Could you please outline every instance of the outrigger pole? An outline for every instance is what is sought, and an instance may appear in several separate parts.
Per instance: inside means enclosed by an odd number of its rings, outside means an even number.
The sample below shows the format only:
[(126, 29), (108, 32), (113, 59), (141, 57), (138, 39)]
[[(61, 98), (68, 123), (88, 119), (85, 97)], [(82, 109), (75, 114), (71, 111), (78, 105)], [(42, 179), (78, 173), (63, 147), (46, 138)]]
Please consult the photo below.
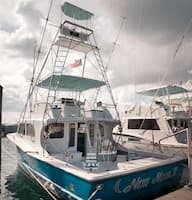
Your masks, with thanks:
[[(40, 43), (37, 54), (37, 56), (36, 61), (34, 57), (34, 59), (33, 74), (31, 80), (30, 86), (25, 105), (24, 106), (23, 113), (22, 111), (19, 119), (19, 121), (23, 119), (24, 121), (26, 111), (27, 109), (28, 103), (32, 95), (36, 84), (34, 84), (34, 78), (37, 66), (37, 65), (41, 51), (41, 49), (44, 37), (48, 22), (52, 6), (53, 2), (53, 0), (50, 0), (50, 3), (47, 16), (46, 19), (46, 20), (43, 30), (41, 38)], [(48, 52), (48, 54), (45, 59), (44, 62), (44, 63), (40, 71), (39, 75), (36, 80), (35, 82), (37, 83), (41, 73), (47, 60), (49, 54), (52, 48), (52, 44)], [(19, 130), (19, 125), (18, 128)]]

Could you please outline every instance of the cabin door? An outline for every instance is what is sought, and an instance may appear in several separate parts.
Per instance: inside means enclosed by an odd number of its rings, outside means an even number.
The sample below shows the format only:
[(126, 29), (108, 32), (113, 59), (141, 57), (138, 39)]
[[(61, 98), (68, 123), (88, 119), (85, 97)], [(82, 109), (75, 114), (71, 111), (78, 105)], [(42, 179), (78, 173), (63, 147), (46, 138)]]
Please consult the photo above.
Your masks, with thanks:
[(77, 151), (82, 152), (82, 156), (85, 156), (86, 140), (86, 134), (84, 133), (80, 133), (79, 131), (77, 141)]

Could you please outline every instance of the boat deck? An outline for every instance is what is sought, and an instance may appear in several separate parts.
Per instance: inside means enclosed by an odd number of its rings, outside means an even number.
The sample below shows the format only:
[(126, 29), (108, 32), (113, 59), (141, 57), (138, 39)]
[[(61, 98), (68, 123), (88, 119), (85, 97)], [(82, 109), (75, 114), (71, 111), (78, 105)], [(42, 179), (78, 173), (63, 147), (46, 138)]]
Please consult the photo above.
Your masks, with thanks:
[(182, 200), (180, 199), (186, 200), (190, 200), (192, 199), (191, 195), (192, 197), (192, 188), (184, 188), (186, 187), (182, 188), (173, 192), (170, 193), (161, 197), (156, 199), (157, 200)]
[[(24, 141), (19, 137), (14, 137), (14, 134), (10, 134), (9, 136), (15, 143), (19, 145), (19, 144), (23, 143), (25, 148), (23, 151), (30, 156), (47, 163), (55, 167), (65, 171), (88, 181), (92, 181), (101, 180), (107, 178), (126, 175), (135, 172), (137, 172), (161, 166), (168, 164), (174, 163), (175, 162), (181, 160), (181, 158), (167, 158), (160, 156), (154, 156), (151, 152), (150, 157), (148, 153), (146, 158), (144, 154), (140, 156), (135, 155), (131, 156), (130, 160), (127, 161), (127, 155), (118, 155), (117, 160), (116, 162), (109, 161), (103, 162), (102, 161), (102, 165), (103, 166), (98, 169), (85, 169), (84, 163), (85, 165), (86, 160), (81, 160), (81, 162), (77, 162), (71, 163), (65, 161), (60, 158), (55, 157), (54, 155), (50, 156), (50, 155), (38, 149), (38, 151), (32, 151), (33, 149), (24, 143)], [(61, 158), (61, 153), (60, 156)], [(143, 158), (141, 157), (144, 156)]]
[(155, 164), (159, 164), (162, 160), (163, 159), (159, 159), (150, 157), (149, 158), (145, 158), (136, 160), (133, 160), (126, 162), (119, 163), (118, 166), (121, 169), (132, 169), (137, 168), (144, 167)]
[(83, 164), (83, 162), (75, 163), (71, 164), (55, 158), (51, 156), (47, 157), (41, 156), (37, 154), (30, 153), (32, 157), (36, 157), (36, 158), (46, 162), (69, 173), (73, 174), (79, 177), (89, 181), (93, 181), (100, 180), (111, 177), (126, 175), (130, 173), (136, 172), (150, 168), (153, 168), (174, 162), (181, 159), (172, 158), (166, 159), (153, 158), (153, 157), (144, 158), (136, 160), (127, 161), (121, 162), (106, 162), (106, 165), (110, 165), (110, 169), (104, 170), (106, 169), (98, 170), (88, 170), (84, 169)]

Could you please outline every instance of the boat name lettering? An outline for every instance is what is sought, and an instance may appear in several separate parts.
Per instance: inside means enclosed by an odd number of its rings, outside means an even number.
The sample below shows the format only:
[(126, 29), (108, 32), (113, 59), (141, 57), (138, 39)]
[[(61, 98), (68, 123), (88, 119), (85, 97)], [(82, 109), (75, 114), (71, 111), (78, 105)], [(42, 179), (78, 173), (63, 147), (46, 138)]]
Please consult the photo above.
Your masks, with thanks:
[(144, 188), (146, 188), (148, 186), (150, 179), (150, 178), (141, 179), (140, 177), (138, 178), (134, 178), (131, 183), (132, 184), (128, 185), (122, 189), (120, 189), (120, 184), (122, 180), (123, 179), (120, 179), (116, 182), (115, 187), (115, 192), (118, 193), (127, 193), (133, 189), (134, 190), (138, 190)]
[(127, 193), (131, 191), (132, 190), (139, 190), (145, 188), (146, 188), (150, 185), (148, 184), (154, 184), (162, 182), (173, 177), (177, 175), (177, 167), (173, 168), (173, 169), (166, 172), (157, 172), (157, 173), (154, 177), (154, 178), (149, 177), (143, 178), (140, 177), (132, 179), (131, 183), (129, 185), (125, 185), (124, 179), (121, 179), (117, 180), (114, 186), (114, 189), (116, 193)]
[(165, 172), (158, 172), (156, 176), (155, 175), (155, 179), (154, 177), (151, 182), (153, 183), (151, 184), (153, 184), (157, 183), (162, 182), (172, 177), (176, 176), (177, 172), (177, 167), (173, 168), (175, 169)]

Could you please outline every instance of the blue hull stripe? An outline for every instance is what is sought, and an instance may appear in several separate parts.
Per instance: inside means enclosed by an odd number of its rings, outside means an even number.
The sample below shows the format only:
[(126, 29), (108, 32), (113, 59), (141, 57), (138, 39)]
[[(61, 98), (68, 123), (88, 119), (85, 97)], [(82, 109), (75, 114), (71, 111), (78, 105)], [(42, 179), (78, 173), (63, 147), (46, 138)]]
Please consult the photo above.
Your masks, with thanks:
[(50, 164), (37, 159), (27, 154), (23, 154), (22, 159), (23, 164), (39, 176), (53, 184), (63, 193), (68, 195), (62, 195), (66, 197), (70, 195), (74, 199), (85, 199), (83, 200), (89, 199), (89, 197), (95, 190), (98, 185), (104, 185), (103, 189), (98, 191), (95, 195), (93, 199), (100, 199), (104, 200), (106, 199), (115, 200), (119, 199), (124, 200), (130, 199), (133, 200), (137, 199), (141, 199), (141, 196), (147, 198), (151, 198), (155, 195), (163, 191), (179, 185), (181, 180), (184, 166), (184, 160), (182, 160), (162, 166), (154, 168), (147, 169), (122, 176), (114, 177), (92, 182), (87, 181), (67, 172), (56, 167)]
[(48, 182), (53, 184), (54, 185), (62, 191), (72, 197), (78, 200), (82, 200), (84, 199), (80, 198), (67, 190), (66, 190), (60, 186), (53, 182), (49, 179), (44, 176), (33, 169), (25, 163), (22, 162), (22, 165), (27, 169), (33, 173), (40, 177), (46, 181), (48, 181)]

